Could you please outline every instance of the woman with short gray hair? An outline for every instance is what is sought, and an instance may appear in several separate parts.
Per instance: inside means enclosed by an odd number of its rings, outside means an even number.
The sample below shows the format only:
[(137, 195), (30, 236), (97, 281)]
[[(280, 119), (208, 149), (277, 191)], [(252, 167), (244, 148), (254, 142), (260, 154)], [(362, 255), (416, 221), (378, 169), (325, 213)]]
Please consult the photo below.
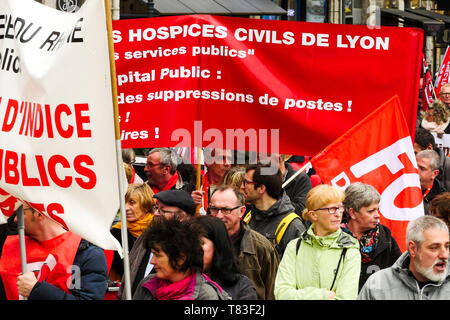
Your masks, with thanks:
[(391, 266), (401, 254), (400, 249), (395, 239), (391, 236), (391, 232), (388, 227), (380, 224), (379, 220), (380, 216), (379, 211), (380, 194), (373, 186), (359, 182), (348, 185), (345, 191), (345, 198), (343, 202), (346, 212), (347, 221), (342, 226), (343, 230), (359, 240), (362, 261), (359, 286), (359, 291), (370, 275), (375, 272)]

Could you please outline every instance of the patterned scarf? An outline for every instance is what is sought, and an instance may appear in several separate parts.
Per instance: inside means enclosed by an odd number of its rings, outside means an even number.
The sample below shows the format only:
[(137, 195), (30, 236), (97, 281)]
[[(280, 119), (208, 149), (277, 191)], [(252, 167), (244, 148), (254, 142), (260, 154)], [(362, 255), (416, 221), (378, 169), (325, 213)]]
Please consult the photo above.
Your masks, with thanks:
[[(377, 246), (378, 241), (380, 232), (378, 223), (376, 227), (364, 233), (359, 240), (360, 246), (361, 257), (363, 263), (367, 263), (372, 261), (373, 255)], [(343, 231), (344, 231), (356, 238), (353, 234), (348, 228), (348, 224), (343, 224)]]

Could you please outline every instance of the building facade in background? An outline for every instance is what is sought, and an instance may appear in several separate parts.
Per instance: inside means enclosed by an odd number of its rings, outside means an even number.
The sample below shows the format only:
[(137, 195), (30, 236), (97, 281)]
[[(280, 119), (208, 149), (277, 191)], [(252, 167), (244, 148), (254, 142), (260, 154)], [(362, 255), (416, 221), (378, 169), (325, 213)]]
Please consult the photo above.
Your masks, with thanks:
[[(366, 25), (370, 27), (387, 26), (410, 27), (420, 28), (424, 30), (424, 55), (432, 75), (436, 73), (441, 63), (446, 49), (450, 42), (450, 0), (445, 0), (112, 0), (113, 19), (123, 19), (192, 14), (203, 14), (222, 15), (252, 18), (342, 24), (351, 24)], [(86, 0), (35, 0), (59, 10), (71, 12), (81, 5)]]

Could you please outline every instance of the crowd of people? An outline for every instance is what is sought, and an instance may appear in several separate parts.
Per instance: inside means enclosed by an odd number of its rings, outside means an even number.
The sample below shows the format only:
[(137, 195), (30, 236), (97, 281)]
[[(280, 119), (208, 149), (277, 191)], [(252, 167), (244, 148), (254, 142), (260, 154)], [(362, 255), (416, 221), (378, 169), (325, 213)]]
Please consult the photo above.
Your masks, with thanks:
[[(149, 149), (142, 177), (135, 170), (135, 155), (132, 149), (123, 150), (124, 169), (129, 184), (125, 197), (125, 217), (129, 255), (131, 297), (127, 297), (122, 257), (116, 251), (112, 254), (81, 238), (27, 204), (22, 205), (24, 220), (29, 271), (21, 274), (16, 213), (0, 226), (0, 299), (61, 300), (103, 300), (115, 285), (119, 287), (113, 299), (160, 300), (243, 300), (450, 299), (449, 239), (450, 217), (450, 165), (447, 153), (435, 143), (435, 138), (449, 133), (450, 107), (450, 84), (441, 88), (442, 101), (436, 101), (419, 115), (414, 145), (424, 206), (424, 215), (408, 223), (405, 251), (403, 253), (388, 227), (380, 223), (380, 194), (373, 186), (360, 182), (352, 183), (344, 190), (313, 180), (314, 169), (298, 174), (286, 187), (282, 185), (296, 173), (287, 155), (273, 155), (259, 158), (255, 163), (236, 164), (232, 150), (205, 149), (205, 165), (198, 185), (194, 166), (182, 164), (176, 150), (169, 148)], [(111, 226), (111, 234), (122, 244), (122, 222), (118, 215)]]
[[(197, 188), (177, 171), (177, 155), (170, 148), (155, 148), (149, 152), (145, 167), (146, 181), (132, 183), (132, 176), (128, 175), (129, 186), (125, 196), (130, 269), (130, 285), (133, 300), (273, 300), (396, 299), (450, 299), (450, 275), (448, 262), (450, 193), (442, 191), (435, 194), (431, 191), (440, 171), (439, 160), (427, 146), (416, 154), (424, 197), (431, 196), (424, 216), (410, 222), (407, 233), (407, 250), (402, 254), (388, 227), (381, 224), (379, 211), (380, 195), (374, 187), (358, 182), (350, 184), (344, 191), (330, 185), (320, 184), (313, 187), (308, 175), (304, 173), (293, 180), (291, 189), (281, 187), (291, 171), (285, 156), (278, 156), (276, 173), (262, 174), (271, 164), (232, 165), (229, 152), (215, 151), (219, 157), (214, 164), (207, 166), (214, 174), (202, 174), (202, 187)], [(27, 233), (27, 247), (37, 270), (17, 275), (20, 259), (15, 250), (19, 247), (15, 215), (2, 228), (2, 254), (0, 260), (0, 299), (103, 299), (112, 282), (120, 285), (116, 299), (125, 299), (123, 261), (116, 251), (109, 264), (103, 250), (77, 236), (24, 203), (24, 222)], [(121, 221), (114, 221), (110, 232), (121, 242)], [(428, 136), (419, 128), (417, 145)], [(52, 249), (42, 250), (38, 244), (44, 244)], [(56, 264), (49, 259), (52, 255), (59, 258)], [(62, 251), (66, 257), (60, 262)]]

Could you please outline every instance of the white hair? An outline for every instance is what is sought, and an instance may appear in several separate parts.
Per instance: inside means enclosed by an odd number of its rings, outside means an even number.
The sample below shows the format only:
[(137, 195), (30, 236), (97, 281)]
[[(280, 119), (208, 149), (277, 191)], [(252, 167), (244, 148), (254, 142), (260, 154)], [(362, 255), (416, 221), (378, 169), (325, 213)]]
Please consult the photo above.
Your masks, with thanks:
[(443, 221), (433, 216), (427, 215), (426, 216), (422, 216), (410, 222), (407, 227), (406, 234), (406, 242), (407, 244), (411, 241), (415, 242), (418, 247), (424, 242), (424, 237), (423, 233), (429, 229), (438, 229), (443, 230), (449, 233), (449, 230), (447, 226)]

